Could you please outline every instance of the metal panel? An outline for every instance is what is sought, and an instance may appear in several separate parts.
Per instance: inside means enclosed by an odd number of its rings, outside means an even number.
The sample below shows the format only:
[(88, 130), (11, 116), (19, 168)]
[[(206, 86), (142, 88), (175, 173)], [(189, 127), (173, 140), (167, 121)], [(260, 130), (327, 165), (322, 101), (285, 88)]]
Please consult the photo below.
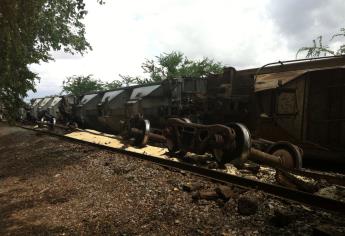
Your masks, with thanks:
[(54, 97), (49, 107), (49, 114), (58, 119), (62, 118), (61, 117), (59, 109), (60, 101), (62, 101), (62, 98), (60, 97)]
[(293, 80), (307, 72), (307, 70), (301, 70), (297, 71), (292, 71), (277, 73), (266, 74), (260, 75), (256, 77), (255, 86), (255, 92), (262, 91), (270, 89), (274, 89), (280, 86), (279, 85), (279, 84), (283, 85)]
[(334, 70), (328, 70), (317, 72), (313, 72), (310, 81), (310, 91), (308, 99), (309, 100), (307, 128), (307, 140), (330, 148), (335, 148), (340, 150), (344, 150), (345, 138), (345, 129), (343, 128), (345, 125), (345, 84), (344, 69), (336, 69)]
[(41, 107), (45, 107), (43, 106), (47, 105), (47, 103), (53, 98), (49, 97), (46, 97), (48, 98), (44, 98), (43, 101), (38, 105)]
[(311, 68), (302, 70), (288, 71), (277, 73), (273, 73), (261, 74), (256, 77), (255, 86), (255, 92), (261, 91), (269, 89), (273, 89), (278, 87), (280, 82), (283, 85), (295, 79), (308, 72), (313, 72), (314, 70), (317, 74), (317, 71), (321, 71), (333, 69), (339, 69), (344, 68), (342, 64), (341, 66), (337, 67), (321, 68)]
[(134, 89), (130, 97), (130, 100), (139, 99), (143, 97), (147, 96), (153, 92), (155, 90), (161, 86), (162, 85), (153, 85), (151, 86), (142, 87), (136, 88)]
[(101, 103), (104, 103), (107, 99), (109, 103), (112, 100), (124, 91), (125, 90), (115, 90), (117, 91), (113, 91), (107, 92), (105, 93), (102, 98)]
[(335, 56), (324, 58), (303, 59), (301, 60), (281, 61), (274, 63), (270, 63), (265, 66), (261, 68), (255, 68), (242, 70), (236, 72), (243, 75), (254, 76), (259, 72), (259, 74), (266, 74), (277, 73), (287, 71), (309, 70), (312, 71), (317, 69), (319, 70), (343, 67), (345, 66), (345, 56), (343, 55), (341, 56)]
[(34, 107), (38, 105), (42, 100), (41, 98), (37, 98), (39, 99), (35, 99), (34, 104), (33, 102), (32, 107)]
[(39, 98), (35, 100), (32, 106), (31, 115), (35, 118), (37, 119), (38, 117), (38, 113), (37, 115), (38, 111), (38, 108), (40, 104), (43, 100), (43, 98)]
[(59, 103), (62, 99), (61, 97), (54, 97), (53, 102), (52, 100), (51, 105), (52, 107)]
[(91, 101), (91, 100), (97, 96), (97, 94), (90, 94), (88, 95), (84, 95), (80, 103), (80, 105), (84, 105)]

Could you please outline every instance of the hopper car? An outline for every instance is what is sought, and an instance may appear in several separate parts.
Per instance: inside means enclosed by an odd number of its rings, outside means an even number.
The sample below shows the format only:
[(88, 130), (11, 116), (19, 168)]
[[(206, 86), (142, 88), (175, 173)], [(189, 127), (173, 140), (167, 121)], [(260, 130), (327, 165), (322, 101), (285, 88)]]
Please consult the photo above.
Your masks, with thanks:
[[(299, 60), (271, 63), (259, 68), (240, 70), (230, 67), (224, 69), (224, 74), (212, 75), (207, 78), (180, 78), (165, 80), (158, 83), (132, 86), (106, 91), (92, 92), (78, 96), (67, 95), (54, 97), (33, 99), (30, 113), (38, 120), (56, 121), (75, 124), (100, 131), (126, 135), (133, 139), (136, 146), (145, 145), (149, 139), (164, 141), (171, 152), (184, 153), (189, 150), (197, 153), (212, 152), (219, 162), (228, 162), (235, 158), (247, 158), (251, 146), (266, 152), (272, 153), (282, 148), (294, 153), (294, 161), (300, 163), (301, 155), (327, 159), (341, 163), (345, 162), (345, 56), (338, 56), (307, 60)], [(293, 144), (299, 147), (297, 152)]]

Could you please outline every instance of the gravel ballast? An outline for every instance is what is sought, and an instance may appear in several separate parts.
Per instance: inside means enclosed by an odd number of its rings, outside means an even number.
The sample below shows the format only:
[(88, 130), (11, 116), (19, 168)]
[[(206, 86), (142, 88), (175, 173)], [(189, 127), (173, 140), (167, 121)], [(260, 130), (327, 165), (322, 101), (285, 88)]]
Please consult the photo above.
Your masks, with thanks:
[(345, 234), (345, 217), (339, 214), (318, 210), (269, 196), (262, 192), (231, 186), (224, 186), (187, 173), (168, 169), (130, 157), (101, 150), (85, 145), (76, 144), (45, 135), (40, 135), (34, 132), (0, 124), (0, 235), (310, 235), (326, 228), (328, 233)]

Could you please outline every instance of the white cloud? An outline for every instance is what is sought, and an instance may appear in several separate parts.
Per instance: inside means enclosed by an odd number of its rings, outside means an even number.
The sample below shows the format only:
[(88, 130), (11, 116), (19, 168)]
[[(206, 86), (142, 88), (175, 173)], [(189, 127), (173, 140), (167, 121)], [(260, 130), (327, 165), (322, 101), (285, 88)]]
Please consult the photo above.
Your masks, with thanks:
[[(92, 51), (82, 57), (67, 55), (62, 52), (53, 53), (55, 61), (30, 67), (42, 77), (37, 94), (30, 94), (31, 97), (57, 93), (61, 90), (62, 81), (66, 76), (94, 74), (97, 78), (107, 81), (118, 79), (118, 74), (138, 75), (142, 74), (141, 65), (145, 58), (152, 58), (160, 53), (178, 50), (184, 53), (189, 57), (195, 59), (205, 57), (212, 58), (229, 66), (240, 68), (258, 66), (274, 61), (288, 59), (293, 59), (297, 50), (296, 43), (301, 38), (298, 37), (310, 23), (299, 24), (296, 20), (290, 28), (285, 28), (295, 16), (294, 4), (289, 4), (290, 0), (280, 1), (263, 0), (261, 1), (237, 0), (133, 0), (122, 1), (116, 0), (108, 0), (104, 6), (98, 5), (95, 0), (86, 0), (89, 13), (85, 21), (87, 32), (86, 37), (93, 47)], [(327, 18), (327, 13), (318, 12), (324, 16), (313, 29), (324, 29), (330, 25), (335, 26), (334, 18)], [(305, 15), (306, 19), (314, 19), (316, 10), (311, 11), (312, 16), (308, 17), (308, 3), (301, 13)], [(307, 39), (308, 34), (306, 32), (304, 42), (310, 41), (313, 37)], [(296, 32), (297, 37), (288, 37)], [(332, 1), (338, 4), (338, 0)]]
[(271, 0), (271, 4), (269, 4), (268, 11), (277, 29), (288, 42), (289, 47), (292, 49), (299, 48), (306, 45), (311, 45), (313, 39), (321, 35), (324, 35), (324, 43), (328, 44), (331, 37), (334, 33), (338, 32), (341, 27), (345, 27), (344, 23), (345, 21), (345, 7), (344, 0), (302, 0), (304, 1), (297, 0), (275, 1)]

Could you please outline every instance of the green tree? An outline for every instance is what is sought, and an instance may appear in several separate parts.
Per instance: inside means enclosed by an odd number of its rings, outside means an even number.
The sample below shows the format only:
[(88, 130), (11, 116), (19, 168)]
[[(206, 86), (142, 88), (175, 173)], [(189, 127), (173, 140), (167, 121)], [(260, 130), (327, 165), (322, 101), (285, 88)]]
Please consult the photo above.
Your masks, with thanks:
[(130, 83), (143, 84), (153, 82), (157, 82), (161, 81), (165, 79), (170, 79), (180, 77), (185, 77), (204, 78), (210, 74), (220, 74), (223, 70), (223, 65), (208, 58), (205, 58), (201, 60), (192, 60), (187, 58), (183, 53), (174, 51), (173, 52), (160, 54), (159, 56), (156, 56), (155, 60), (147, 60), (142, 64), (142, 68), (144, 73), (150, 76), (147, 78), (135, 77), (120, 75), (122, 79), (132, 82)]
[[(337, 55), (341, 55), (345, 54), (345, 43), (341, 44), (339, 48), (336, 50), (331, 50), (329, 46), (324, 44), (323, 42), (323, 38), (321, 35), (312, 41), (314, 45), (300, 48), (297, 52), (296, 55), (296, 59), (300, 53), (305, 52), (306, 52), (305, 57), (308, 58), (313, 58), (323, 56), (333, 55), (333, 56)], [(334, 40), (335, 38), (344, 37), (345, 37), (345, 28), (341, 28), (339, 33), (333, 35), (330, 41)]]
[(138, 76), (134, 77), (127, 75), (123, 75), (119, 74), (119, 75), (121, 78), (120, 82), (122, 85), (123, 86), (128, 86), (140, 84), (144, 84), (146, 83), (146, 79), (141, 78)]
[[(52, 60), (50, 53), (53, 50), (63, 50), (68, 53), (84, 53), (92, 48), (85, 38), (85, 27), (82, 21), (87, 13), (85, 6), (84, 0), (0, 0), (0, 100), (6, 108), (8, 118), (13, 117), (21, 103), (22, 99), (26, 96), (29, 90), (35, 91), (35, 84), (39, 78), (38, 75), (30, 70), (29, 65)], [(98, 0), (99, 4), (103, 4), (103, 0)]]
[(180, 77), (186, 77), (203, 78), (210, 74), (217, 74), (222, 72), (223, 67), (220, 63), (216, 63), (212, 60), (205, 58), (202, 60), (190, 60), (181, 53), (179, 52), (173, 52), (171, 53), (164, 53), (156, 57), (156, 60), (146, 60), (142, 65), (145, 74), (149, 74), (149, 78), (142, 78), (138, 76), (134, 77), (120, 74), (121, 80), (116, 80), (104, 83), (102, 81), (92, 78), (92, 75), (84, 76), (77, 76), (67, 77), (65, 81), (63, 81), (63, 88), (62, 93), (68, 93), (78, 95), (94, 91), (109, 90), (116, 89), (121, 87), (139, 84), (138, 85), (161, 81), (165, 79), (170, 79)]
[(63, 93), (71, 94), (75, 95), (79, 95), (90, 92), (94, 92), (104, 90), (104, 84), (99, 80), (93, 78), (91, 74), (87, 76), (74, 76), (68, 77), (63, 81), (62, 92)]
[(99, 91), (116, 89), (125, 86), (124, 81), (116, 80), (115, 80), (111, 82), (102, 82), (101, 80), (93, 78), (93, 75), (84, 76), (78, 75), (80, 76), (73, 75), (75, 76), (68, 77), (63, 81), (61, 94), (67, 94), (80, 95), (86, 93)]
[(121, 77), (121, 81), (120, 82), (122, 86), (128, 86), (132, 85), (136, 83), (136, 78), (134, 77), (122, 75), (120, 74), (119, 76)]
[(118, 80), (115, 80), (111, 82), (106, 82), (103, 86), (104, 90), (110, 90), (119, 88), (123, 86), (122, 82)]

